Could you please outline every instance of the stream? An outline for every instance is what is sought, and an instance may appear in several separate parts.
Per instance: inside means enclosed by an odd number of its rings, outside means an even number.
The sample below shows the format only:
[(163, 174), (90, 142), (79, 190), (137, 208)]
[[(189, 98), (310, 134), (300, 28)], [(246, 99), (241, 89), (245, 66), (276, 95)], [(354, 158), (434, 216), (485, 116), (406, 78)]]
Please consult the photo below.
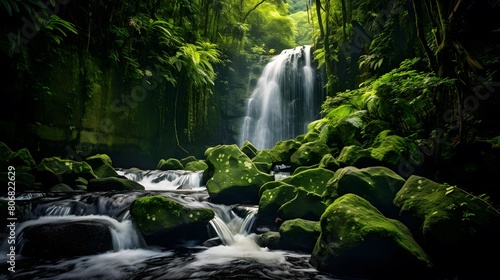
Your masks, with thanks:
[[(201, 172), (168, 171), (118, 170), (119, 174), (145, 185), (146, 191), (83, 193), (23, 193), (16, 196), (16, 203), (24, 206), (25, 222), (19, 223), (16, 229), (17, 249), (15, 273), (0, 275), (0, 279), (229, 279), (339, 279), (319, 272), (308, 263), (310, 255), (291, 251), (271, 250), (259, 246), (256, 241), (255, 225), (257, 206), (251, 205), (224, 205), (211, 203), (205, 187), (201, 185)], [(190, 207), (201, 207), (214, 209), (215, 217), (209, 223), (207, 230), (211, 238), (203, 243), (187, 240), (168, 248), (147, 246), (141, 235), (136, 229), (130, 217), (128, 208), (135, 199), (147, 195), (162, 195)], [(55, 224), (63, 224), (79, 221), (108, 224), (111, 237), (110, 250), (99, 254), (60, 258), (23, 256), (23, 247), (28, 241), (24, 230), (34, 225)], [(0, 267), (3, 273), (7, 271), (7, 263), (6, 254), (2, 254)], [(6, 239), (1, 246), (2, 253), (8, 249)], [(32, 233), (28, 236), (37, 236)]]

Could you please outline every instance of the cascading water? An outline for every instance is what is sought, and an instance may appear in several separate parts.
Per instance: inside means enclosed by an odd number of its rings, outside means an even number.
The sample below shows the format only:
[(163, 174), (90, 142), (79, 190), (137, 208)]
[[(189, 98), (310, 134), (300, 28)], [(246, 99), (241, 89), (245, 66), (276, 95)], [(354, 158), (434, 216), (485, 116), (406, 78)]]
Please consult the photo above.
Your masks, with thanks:
[[(309, 255), (280, 251), (273, 251), (259, 246), (256, 241), (257, 235), (253, 233), (253, 225), (256, 220), (257, 206), (249, 205), (224, 205), (211, 203), (206, 189), (200, 185), (200, 181), (187, 179), (200, 174), (171, 171), (122, 171), (121, 173), (140, 182), (162, 188), (169, 186), (167, 191), (135, 191), (123, 193), (110, 192), (70, 194), (62, 194), (25, 193), (16, 197), (17, 204), (23, 204), (25, 222), (19, 223), (16, 229), (17, 242), (16, 271), (8, 279), (213, 279), (223, 279), (237, 277), (248, 279), (277, 279), (290, 278), (311, 279), (317, 276), (321, 279), (333, 279), (320, 274), (308, 264)], [(135, 199), (148, 195), (162, 195), (191, 208), (212, 208), (216, 217), (210, 221), (211, 243), (205, 241), (207, 247), (188, 243), (179, 244), (176, 249), (148, 247), (134, 225), (129, 214), (129, 206)], [(33, 249), (26, 251), (31, 253), (23, 255), (25, 246), (32, 248), (33, 242), (45, 242), (36, 236), (39, 228), (60, 230), (60, 225), (74, 225), (74, 224), (101, 228), (109, 231), (108, 249), (91, 255), (78, 255), (54, 259), (49, 256), (45, 258), (44, 252), (37, 252), (37, 256), (43, 258), (32, 257)], [(97, 241), (91, 237), (101, 235), (87, 229), (86, 234), (90, 236), (85, 242), (85, 246), (94, 247)], [(0, 251), (7, 251), (8, 245), (5, 239)], [(0, 268), (6, 264), (4, 254)], [(50, 234), (43, 237), (53, 238)], [(178, 186), (185, 186), (180, 191)], [(58, 236), (67, 237), (66, 233)]]
[(259, 149), (271, 148), (277, 141), (291, 139), (307, 131), (307, 124), (314, 120), (319, 111), (319, 107), (322, 99), (321, 94), (315, 94), (315, 72), (311, 64), (311, 46), (304, 46), (286, 50), (279, 55), (275, 57), (265, 66), (256, 86), (247, 102), (247, 112), (240, 131), (239, 146), (248, 140)]

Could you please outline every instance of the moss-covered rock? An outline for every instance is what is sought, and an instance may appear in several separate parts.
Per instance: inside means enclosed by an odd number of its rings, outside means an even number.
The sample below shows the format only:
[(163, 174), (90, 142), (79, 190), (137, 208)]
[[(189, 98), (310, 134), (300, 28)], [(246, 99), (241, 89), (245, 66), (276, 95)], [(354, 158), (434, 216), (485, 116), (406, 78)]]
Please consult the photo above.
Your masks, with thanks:
[(206, 238), (206, 227), (209, 221), (214, 218), (214, 213), (212, 209), (202, 208), (189, 208), (173, 200), (162, 196), (158, 195), (139, 198), (133, 201), (130, 207), (130, 214), (135, 225), (145, 237), (148, 244), (163, 244), (175, 241), (174, 240), (186, 238), (202, 239)]
[(297, 175), (297, 174), (307, 170), (318, 168), (319, 168), (320, 164), (318, 164), (320, 163), (309, 166), (300, 166), (298, 167), (293, 171), (292, 176)]
[(112, 159), (106, 154), (97, 154), (86, 158), (85, 160), (92, 168), (97, 167), (98, 167), (105, 164), (106, 165), (112, 166)]
[(81, 162), (58, 158), (60, 157), (53, 157), (49, 158), (45, 158), (34, 168), (33, 172), (37, 181), (41, 182), (46, 188), (50, 187), (62, 182), (70, 184), (79, 177), (89, 180), (97, 177), (88, 163), (83, 161)]
[(394, 203), (400, 210), (401, 220), (413, 230), (416, 237), (431, 256), (442, 269), (463, 273), (470, 276), (482, 275), (486, 272), (489, 273), (496, 269), (496, 265), (486, 252), (497, 252), (500, 248), (499, 235), (500, 237), (500, 216), (497, 210), (481, 199), (463, 191), (459, 188), (445, 184), (440, 184), (426, 178), (413, 175), (406, 182), (396, 196)]
[(285, 141), (280, 141), (276, 143), (274, 147), (271, 149), (271, 153), (273, 157), (274, 162), (277, 163), (290, 163), (290, 159), (294, 152), (295, 153), (300, 147), (301, 145), (302, 144), (294, 140), (283, 140)]
[(281, 180), (277, 180), (279, 181), (270, 181), (261, 186), (261, 187), (259, 190), (259, 198), (261, 198), (261, 197), (264, 192), (264, 191), (269, 190), (280, 187), (281, 186), (289, 186), (294, 187), (294, 186), (284, 182)]
[(272, 166), (272, 164), (271, 163), (263, 162), (254, 162), (254, 164), (257, 168), (260, 171), (266, 173), (270, 173)]
[(116, 171), (112, 166), (112, 161), (110, 157), (108, 155), (104, 154), (97, 154), (90, 157), (86, 158), (86, 162), (91, 166), (93, 170), (95, 175), (99, 178), (113, 177), (117, 177), (119, 176)]
[(349, 146), (345, 146), (341, 151), (337, 159), (338, 162), (343, 166), (355, 166), (361, 168), (376, 165), (380, 165), (380, 163), (371, 157), (371, 148), (363, 149), (362, 147), (355, 145), (351, 145)]
[(266, 247), (273, 250), (280, 249), (281, 249), (280, 244), (280, 233), (278, 232), (273, 231), (270, 231), (263, 233), (257, 240), (258, 245), (261, 247)]
[(324, 142), (320, 141), (315, 141), (313, 142), (309, 142), (301, 145), (299, 149), (293, 153), (290, 159), (291, 163), (296, 166), (307, 166), (319, 163), (325, 154), (329, 154), (329, 148)]
[(241, 147), (241, 151), (251, 159), (252, 159), (257, 155), (258, 151), (256, 147), (249, 141), (248, 140), (244, 142), (244, 143)]
[(184, 170), (191, 171), (202, 171), (207, 169), (208, 167), (207, 163), (203, 160), (198, 160), (194, 161), (191, 161), (186, 164)]
[(312, 168), (314, 169), (309, 169), (289, 177), (282, 179), (282, 182), (290, 184), (297, 187), (302, 187), (309, 192), (313, 192), (320, 196), (324, 194), (326, 187), (327, 182), (336, 174), (332, 171), (327, 169), (319, 168)]
[(405, 138), (395, 135), (387, 135), (372, 145), (371, 156), (375, 159), (381, 162), (390, 167), (395, 166), (398, 164), (402, 157), (407, 158), (417, 150), (419, 150), (415, 143)]
[(338, 276), (355, 277), (374, 279), (424, 279), (432, 264), (424, 250), (416, 243), (407, 227), (397, 220), (389, 219), (384, 216), (366, 200), (354, 194), (346, 194), (338, 199), (327, 208), (320, 221), (321, 227), (321, 234), (314, 248), (310, 261), (318, 270), (332, 273)]
[(106, 178), (100, 178), (89, 180), (87, 187), (87, 190), (91, 192), (104, 191), (123, 191), (140, 190), (144, 190), (144, 186), (134, 181), (128, 180), (128, 179), (112, 177)]
[(322, 201), (322, 197), (313, 192), (309, 192), (300, 186), (297, 190), (294, 198), (289, 201), (285, 203), (278, 209), (277, 213), (278, 217), (282, 220), (288, 220), (298, 218), (309, 220), (318, 221), (323, 213), (328, 206)]
[(62, 183), (60, 183), (54, 186), (49, 189), (50, 192), (72, 192), (73, 190), (69, 185)]
[(213, 202), (227, 204), (248, 203), (257, 204), (259, 200), (259, 189), (265, 183), (273, 180), (273, 176), (259, 171), (255, 164), (234, 144), (232, 145), (221, 145), (211, 149), (207, 150), (206, 154), (209, 173), (214, 175), (206, 182), (207, 189)]
[(273, 164), (275, 161), (274, 157), (269, 149), (265, 149), (258, 152), (256, 156), (251, 159), (253, 163), (254, 162), (263, 162)]
[(26, 167), (26, 171), (30, 170), (31, 168), (35, 167), (36, 164), (30, 153), (28, 149), (24, 148), (23, 148), (11, 154), (8, 161), (8, 164), (15, 167), (18, 169), (21, 167)]
[(362, 197), (368, 201), (385, 215), (391, 217), (395, 217), (397, 212), (392, 202), (396, 194), (404, 184), (405, 180), (393, 171), (385, 167), (378, 166), (359, 169), (353, 166), (350, 166), (340, 169), (336, 172), (331, 186), (336, 189), (336, 195), (341, 196), (348, 193), (352, 193)]
[(308, 253), (312, 252), (320, 234), (320, 223), (316, 221), (312, 221), (301, 219), (291, 219), (283, 222), (279, 229), (280, 239), (280, 249), (302, 251)]
[[(258, 215), (258, 223), (261, 225), (265, 225), (273, 227), (276, 223), (277, 213), (281, 206), (295, 197), (296, 193), (296, 187), (282, 183), (280, 186), (262, 191), (262, 196), (260, 197)], [(266, 183), (266, 185), (272, 183), (272, 182)]]
[(184, 169), (184, 167), (181, 162), (177, 159), (173, 158), (170, 158), (166, 160), (165, 159), (161, 159), (157, 165), (156, 169), (161, 170), (180, 170)]
[(330, 170), (335, 172), (336, 171), (340, 168), (340, 164), (339, 163), (331, 154), (328, 154), (324, 155), (320, 162), (319, 167), (322, 168)]
[(191, 162), (197, 161), (196, 157), (192, 156), (190, 156), (180, 159), (180, 162), (185, 168), (187, 164)]

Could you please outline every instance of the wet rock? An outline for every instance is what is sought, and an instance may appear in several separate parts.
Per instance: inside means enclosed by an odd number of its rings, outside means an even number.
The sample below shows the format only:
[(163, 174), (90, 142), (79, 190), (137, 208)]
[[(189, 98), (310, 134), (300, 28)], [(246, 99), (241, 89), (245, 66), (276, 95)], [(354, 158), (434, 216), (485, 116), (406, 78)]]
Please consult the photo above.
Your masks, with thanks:
[(296, 166), (308, 166), (316, 164), (320, 162), (324, 155), (329, 153), (329, 149), (327, 145), (323, 142), (319, 141), (309, 142), (304, 144), (296, 151), (292, 155), (290, 159), (291, 163)]
[(89, 157), (85, 160), (92, 168), (97, 177), (100, 178), (115, 177), (119, 177), (119, 176), (116, 171), (112, 166), (112, 161), (110, 157), (108, 155), (104, 154), (98, 154), (93, 156)]
[(270, 231), (263, 233), (257, 240), (258, 245), (261, 247), (266, 247), (272, 250), (281, 249), (280, 234), (281, 233), (273, 231)]
[(257, 204), (259, 200), (259, 189), (264, 183), (274, 180), (272, 175), (261, 172), (249, 158), (235, 145), (223, 145), (212, 148), (209, 148), (206, 152), (207, 162), (209, 166), (207, 174), (211, 175), (206, 184), (207, 189), (213, 202), (227, 204), (233, 204), (244, 203)]
[(127, 179), (111, 177), (106, 178), (101, 178), (93, 179), (88, 182), (87, 189), (89, 192), (108, 191), (121, 191), (140, 190), (144, 190), (144, 186), (136, 182)]
[(277, 187), (269, 189), (263, 191), (259, 203), (258, 217), (258, 221), (257, 221), (259, 225), (266, 225), (272, 227), (276, 227), (276, 220), (278, 217), (277, 213), (281, 206), (295, 197), (296, 193), (296, 189), (294, 186), (282, 183)]
[(326, 192), (333, 192), (333, 194), (326, 195), (333, 198), (349, 193), (352, 193), (362, 197), (368, 201), (385, 215), (390, 217), (394, 217), (398, 214), (392, 202), (396, 194), (404, 184), (405, 180), (393, 171), (385, 167), (378, 166), (360, 169), (350, 166), (338, 170), (332, 180), (329, 184), (329, 188), (334, 188)]
[(81, 162), (70, 160), (65, 159), (61, 159), (58, 157), (53, 157), (51, 158), (44, 158), (39, 165), (34, 168), (33, 172), (37, 180), (42, 183), (45, 187), (54, 185), (61, 182), (68, 183), (73, 183), (79, 176), (88, 180), (96, 178), (96, 176), (93, 171), (90, 165), (86, 162)]
[(313, 220), (318, 221), (323, 213), (328, 206), (322, 201), (322, 197), (313, 192), (310, 192), (301, 187), (299, 187), (296, 192), (294, 198), (285, 203), (278, 209), (277, 214), (278, 217), (283, 220), (287, 220), (299, 218), (309, 220)]
[(281, 181), (287, 183), (293, 185), (297, 187), (303, 187), (305, 190), (316, 193), (317, 195), (322, 196), (325, 191), (327, 182), (336, 174), (332, 171), (327, 169), (319, 168), (312, 168), (286, 178)]
[(109, 251), (113, 249), (112, 240), (110, 229), (111, 225), (103, 221), (90, 220), (86, 221), (82, 221), (51, 223), (30, 226), (24, 229), (22, 234), (25, 242), (20, 252), (21, 255), (29, 257), (50, 258), (68, 257), (77, 256), (92, 255)]
[(66, 184), (62, 183), (61, 183), (54, 186), (49, 189), (50, 192), (71, 192), (74, 190), (71, 187)]
[(299, 251), (310, 253), (313, 251), (315, 245), (320, 234), (320, 223), (316, 221), (312, 221), (301, 219), (291, 219), (283, 222), (279, 229), (280, 239), (280, 249)]
[(184, 169), (184, 167), (181, 162), (177, 159), (173, 158), (170, 158), (166, 160), (165, 159), (161, 159), (157, 165), (156, 169), (161, 170), (165, 170), (163, 171), (170, 170), (180, 170)]
[(169, 245), (181, 239), (187, 240), (191, 239), (204, 240), (208, 239), (208, 234), (206, 229), (209, 221), (214, 218), (214, 213), (212, 209), (204, 208), (189, 208), (171, 199), (161, 196), (149, 196), (136, 199), (132, 203), (130, 207), (130, 214), (135, 225), (141, 232), (149, 245)]
[(198, 161), (191, 161), (186, 164), (184, 170), (191, 171), (202, 171), (207, 169), (208, 167), (208, 166), (205, 161), (201, 160), (196, 160)]
[(249, 141), (247, 140), (241, 147), (241, 151), (251, 159), (252, 159), (257, 155), (258, 151), (256, 147)]
[(461, 273), (463, 278), (482, 278), (496, 270), (497, 265), (487, 252), (498, 252), (500, 248), (500, 242), (498, 238), (500, 234), (500, 213), (484, 200), (468, 193), (457, 187), (438, 183), (423, 177), (413, 175), (409, 178), (394, 199), (394, 203), (400, 210), (400, 218), (412, 231), (435, 262), (438, 269), (454, 273)]
[(315, 246), (310, 260), (311, 264), (321, 271), (326, 271), (338, 276), (367, 278), (372, 279), (425, 279), (432, 265), (428, 256), (413, 238), (407, 227), (399, 221), (387, 218), (366, 200), (354, 194), (346, 194), (330, 205), (320, 219), (321, 234)]

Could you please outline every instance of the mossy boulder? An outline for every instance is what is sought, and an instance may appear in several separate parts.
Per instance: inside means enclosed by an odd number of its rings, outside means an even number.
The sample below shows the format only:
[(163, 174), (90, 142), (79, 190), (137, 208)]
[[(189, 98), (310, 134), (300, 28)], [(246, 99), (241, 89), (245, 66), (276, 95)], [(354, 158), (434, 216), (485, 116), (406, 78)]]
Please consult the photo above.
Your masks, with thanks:
[(480, 198), (472, 195), (457, 187), (438, 183), (423, 177), (412, 175), (406, 182), (394, 199), (394, 203), (400, 210), (400, 219), (412, 229), (417, 239), (441, 268), (445, 270), (460, 271), (467, 276), (480, 275), (486, 272), (492, 272), (497, 266), (487, 252), (497, 252), (500, 248), (500, 213), (489, 204)]
[(272, 153), (269, 149), (265, 149), (258, 152), (256, 156), (251, 159), (253, 163), (254, 162), (263, 162), (273, 164), (275, 161), (274, 157)]
[(101, 178), (93, 179), (88, 181), (87, 190), (91, 192), (106, 191), (123, 191), (144, 190), (144, 186), (134, 181), (128, 180), (130, 179), (111, 177), (106, 178)]
[(272, 250), (281, 249), (280, 242), (280, 233), (275, 231), (270, 231), (263, 233), (257, 240), (258, 245), (261, 247), (266, 247)]
[(387, 218), (366, 200), (354, 194), (347, 194), (339, 198), (326, 209), (320, 220), (321, 234), (314, 248), (310, 261), (318, 270), (329, 272), (338, 276), (374, 279), (424, 279), (432, 266), (430, 259), (424, 251), (413, 238), (408, 228), (401, 222)]
[(15, 167), (19, 171), (20, 167), (26, 169), (22, 171), (27, 171), (36, 166), (36, 164), (30, 153), (28, 149), (24, 148), (23, 148), (13, 153), (9, 156), (8, 164)]
[(272, 164), (271, 163), (263, 162), (254, 162), (255, 165), (259, 171), (266, 173), (270, 173), (272, 166)]
[(51, 187), (61, 182), (70, 184), (79, 177), (81, 177), (90, 180), (98, 177), (94, 173), (91, 167), (87, 162), (83, 161), (82, 162), (64, 159), (57, 157), (53, 157), (49, 158), (45, 158), (33, 169), (33, 173), (37, 181), (41, 182), (46, 188)]
[(298, 166), (307, 166), (319, 163), (325, 154), (329, 154), (329, 148), (324, 142), (320, 141), (316, 141), (310, 142), (304, 144), (300, 146), (300, 148), (291, 155), (290, 161), (293, 165)]
[(261, 186), (260, 190), (259, 191), (259, 198), (261, 198), (261, 197), (264, 192), (264, 191), (269, 190), (283, 186), (289, 186), (294, 187), (294, 186), (284, 182), (281, 180), (277, 180), (279, 181), (270, 181)]
[(105, 164), (106, 165), (112, 166), (112, 159), (106, 154), (97, 154), (86, 158), (85, 160), (92, 168), (100, 166)]
[(351, 166), (340, 169), (336, 172), (330, 187), (335, 188), (335, 195), (341, 196), (348, 193), (352, 193), (362, 197), (368, 201), (385, 215), (388, 216), (393, 217), (397, 216), (397, 212), (392, 202), (396, 194), (404, 184), (405, 180), (400, 176), (390, 169), (381, 166), (369, 167), (361, 169)]
[(203, 160), (197, 160), (195, 161), (191, 161), (186, 164), (184, 168), (184, 170), (191, 171), (202, 171), (207, 169), (208, 167), (207, 163)]
[(315, 245), (320, 234), (320, 223), (316, 221), (312, 221), (301, 219), (291, 219), (283, 222), (279, 228), (280, 240), (280, 249), (299, 251), (310, 253), (313, 251)]
[(359, 168), (367, 167), (369, 166), (380, 165), (380, 162), (372, 158), (371, 153), (372, 148), (365, 149), (359, 146), (355, 145), (351, 145), (343, 147), (337, 159), (341, 166), (355, 166)]
[(232, 145), (221, 145), (207, 150), (206, 154), (209, 174), (213, 174), (206, 184), (207, 189), (210, 195), (211, 201), (218, 203), (231, 204), (246, 203), (257, 204), (259, 200), (259, 190), (262, 185), (274, 179), (272, 175), (261, 172), (249, 158), (234, 144)]
[(292, 176), (297, 175), (299, 173), (303, 172), (307, 170), (318, 168), (319, 168), (320, 164), (318, 164), (320, 163), (309, 166), (300, 166), (295, 169), (292, 174)]
[(197, 161), (196, 157), (192, 156), (188, 156), (179, 160), (181, 164), (182, 164), (185, 168), (187, 164), (191, 162)]
[(112, 166), (112, 161), (110, 157), (108, 155), (104, 154), (99, 154), (86, 158), (86, 160), (85, 161), (91, 166), (93, 170), (95, 175), (99, 178), (113, 177), (117, 177), (119, 176), (116, 171)]
[(50, 192), (72, 192), (73, 190), (69, 185), (62, 183), (60, 183), (54, 186), (49, 189)]
[(258, 150), (251, 142), (247, 140), (247, 141), (243, 142), (245, 143), (241, 146), (241, 151), (251, 159), (255, 157), (257, 155), (258, 151)]
[(275, 188), (264, 190), (261, 197), (260, 196), (258, 215), (258, 224), (265, 225), (273, 227), (276, 223), (277, 213), (281, 206), (295, 197), (296, 193), (296, 189), (294, 186), (283, 184)]
[(276, 143), (274, 147), (271, 149), (271, 153), (273, 157), (274, 162), (277, 163), (290, 163), (290, 159), (293, 154), (300, 148), (301, 145), (302, 144), (294, 140), (283, 140), (285, 141), (280, 141)]
[(282, 182), (290, 184), (297, 187), (302, 187), (309, 192), (313, 192), (320, 196), (324, 194), (326, 187), (327, 182), (335, 175), (335, 172), (327, 169), (319, 168), (312, 168), (314, 169), (309, 169), (281, 180)]
[(162, 245), (171, 243), (179, 239), (192, 239), (203, 240), (208, 238), (206, 228), (209, 221), (214, 218), (214, 213), (212, 209), (204, 208), (189, 208), (173, 200), (162, 196), (159, 195), (155, 196), (150, 196), (139, 198), (133, 201), (130, 207), (130, 214), (134, 223), (144, 236), (148, 244)]
[(300, 186), (297, 190), (294, 198), (289, 201), (285, 203), (279, 208), (277, 212), (277, 216), (282, 220), (288, 220), (298, 218), (309, 220), (318, 221), (323, 213), (328, 206), (322, 201), (322, 197), (313, 192), (309, 192)]
[(184, 169), (184, 167), (181, 162), (177, 159), (173, 158), (168, 158), (170, 159), (161, 159), (158, 163), (156, 169), (161, 170), (180, 170)]
[(401, 158), (409, 158), (414, 152), (418, 150), (417, 145), (411, 141), (405, 138), (395, 135), (387, 135), (372, 145), (371, 156), (375, 159), (383, 163), (389, 167), (395, 167), (400, 162)]
[(319, 167), (322, 168), (330, 170), (335, 172), (336, 171), (340, 168), (340, 165), (338, 161), (330, 154), (325, 154), (327, 155), (324, 155), (319, 164)]

